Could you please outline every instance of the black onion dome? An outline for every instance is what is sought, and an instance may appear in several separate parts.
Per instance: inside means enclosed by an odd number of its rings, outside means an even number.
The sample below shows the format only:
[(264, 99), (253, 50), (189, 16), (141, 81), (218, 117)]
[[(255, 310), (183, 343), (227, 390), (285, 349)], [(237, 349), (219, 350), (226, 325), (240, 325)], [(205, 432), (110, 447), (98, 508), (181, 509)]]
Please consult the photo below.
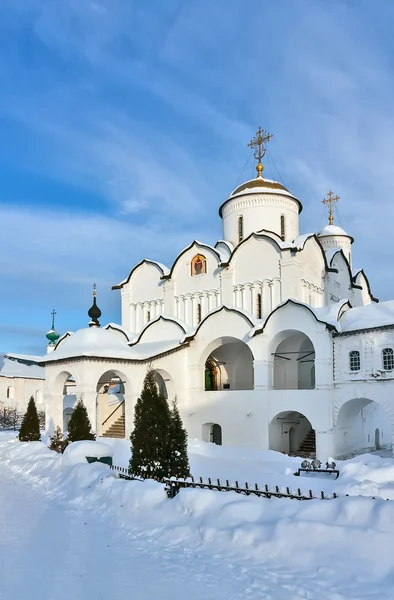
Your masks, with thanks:
[(91, 307), (88, 312), (89, 317), (91, 318), (91, 325), (101, 326), (98, 320), (100, 317), (102, 313), (96, 303), (96, 292), (94, 291), (93, 301), (93, 305)]

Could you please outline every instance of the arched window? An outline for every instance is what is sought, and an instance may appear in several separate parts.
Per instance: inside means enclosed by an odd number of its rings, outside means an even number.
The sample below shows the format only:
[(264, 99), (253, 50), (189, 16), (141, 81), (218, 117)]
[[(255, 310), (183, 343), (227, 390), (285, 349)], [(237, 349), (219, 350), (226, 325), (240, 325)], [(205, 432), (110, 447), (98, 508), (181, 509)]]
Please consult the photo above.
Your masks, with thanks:
[(151, 318), (151, 313), (148, 309), (147, 314), (147, 322), (150, 322)]
[(197, 323), (198, 325), (201, 321), (202, 317), (202, 312), (201, 303), (198, 303), (197, 306)]
[(358, 351), (351, 351), (349, 354), (349, 361), (350, 371), (359, 371), (360, 369), (360, 352)]
[(7, 389), (7, 396), (6, 394), (7, 399), (13, 399), (14, 397), (14, 388), (11, 386), (10, 385)]
[(384, 348), (382, 352), (382, 356), (383, 368), (385, 370), (390, 370), (394, 369), (394, 352), (392, 348)]
[(243, 239), (244, 237), (243, 226), (243, 217), (241, 214), (238, 219), (238, 240), (239, 244)]
[(256, 315), (257, 319), (261, 319), (262, 317), (262, 297), (261, 293), (259, 293), (257, 294), (257, 298)]
[(286, 234), (285, 227), (285, 216), (281, 214), (280, 221), (281, 237), (282, 241), (285, 241)]
[(202, 255), (197, 254), (192, 260), (191, 265), (191, 274), (192, 276), (204, 274), (206, 273), (206, 258)]

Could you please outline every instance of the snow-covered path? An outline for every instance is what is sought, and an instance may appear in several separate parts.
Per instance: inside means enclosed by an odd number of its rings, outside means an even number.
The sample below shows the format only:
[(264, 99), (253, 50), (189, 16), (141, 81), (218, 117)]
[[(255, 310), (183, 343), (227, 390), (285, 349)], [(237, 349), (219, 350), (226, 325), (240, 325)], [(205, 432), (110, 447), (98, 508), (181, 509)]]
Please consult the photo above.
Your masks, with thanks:
[[(270, 500), (242, 497), (235, 494), (184, 489), (174, 500), (167, 500), (160, 485), (154, 482), (129, 482), (115, 478), (104, 465), (81, 464), (62, 469), (62, 458), (39, 443), (24, 444), (7, 442), (0, 444), (0, 600), (113, 600), (131, 598), (135, 600), (214, 600), (239, 600), (245, 598), (272, 600), (377, 600), (394, 597), (394, 559), (390, 550), (394, 531), (394, 507), (392, 502), (361, 497), (345, 498), (329, 501), (298, 502), (289, 500)], [(384, 463), (378, 471), (383, 475), (389, 467)]]
[[(132, 533), (116, 528), (116, 523), (80, 507), (74, 510), (61, 502), (46, 495), (40, 484), (36, 486), (11, 472), (7, 467), (0, 466), (0, 598), (18, 600), (26, 599), (35, 600), (113, 600), (128, 598), (139, 600), (162, 598), (197, 600), (241, 598), (253, 589), (253, 580), (241, 569), (236, 569), (219, 557), (199, 555), (187, 547), (182, 552), (177, 548), (166, 547), (165, 541), (143, 536), (141, 531)], [(258, 593), (257, 597), (268, 597)]]

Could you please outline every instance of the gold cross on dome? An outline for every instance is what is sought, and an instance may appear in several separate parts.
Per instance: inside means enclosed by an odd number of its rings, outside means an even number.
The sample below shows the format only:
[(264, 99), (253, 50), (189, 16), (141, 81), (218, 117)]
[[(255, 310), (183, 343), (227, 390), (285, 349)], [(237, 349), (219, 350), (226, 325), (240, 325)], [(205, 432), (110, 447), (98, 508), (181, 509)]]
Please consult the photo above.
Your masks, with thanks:
[(93, 295), (95, 298), (96, 294), (96, 283), (94, 283), (93, 286)]
[(332, 191), (330, 190), (327, 195), (327, 197), (322, 200), (322, 203), (329, 206), (329, 224), (332, 225), (334, 221), (333, 207), (335, 203), (339, 201), (340, 197), (337, 195), (334, 196)]
[(266, 145), (270, 140), (272, 138), (272, 134), (271, 134), (259, 127), (258, 131), (256, 132), (256, 136), (252, 139), (248, 145), (248, 146), (254, 150), (253, 156), (257, 159), (258, 163), (256, 167), (258, 177), (262, 177), (262, 172), (264, 168), (261, 161), (264, 156), (266, 152)]
[(52, 321), (52, 329), (54, 329), (54, 319), (56, 314), (57, 314), (54, 308), (52, 312), (51, 311)]

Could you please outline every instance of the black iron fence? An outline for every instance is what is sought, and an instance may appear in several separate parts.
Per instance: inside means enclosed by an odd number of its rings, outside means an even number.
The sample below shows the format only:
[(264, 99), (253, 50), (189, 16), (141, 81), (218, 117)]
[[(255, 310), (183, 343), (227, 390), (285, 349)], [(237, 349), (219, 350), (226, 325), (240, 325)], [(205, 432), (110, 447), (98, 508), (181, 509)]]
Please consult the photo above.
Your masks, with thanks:
[[(247, 482), (243, 485), (236, 481), (235, 484), (230, 484), (229, 480), (222, 481), (219, 479), (212, 480), (211, 478), (204, 479), (201, 477), (197, 479), (190, 477), (185, 479), (173, 477), (167, 477), (163, 478), (152, 478), (165, 485), (166, 493), (169, 498), (173, 498), (178, 494), (181, 489), (189, 488), (200, 489), (208, 489), (220, 492), (227, 492), (232, 491), (243, 495), (270, 498), (284, 498), (300, 500), (308, 500), (315, 499), (328, 500), (338, 498), (337, 493), (327, 494), (323, 491), (317, 496), (309, 489), (307, 493), (303, 493), (299, 487), (295, 491), (289, 487), (271, 486), (267, 484), (260, 488), (257, 483), (251, 485)], [(143, 481), (146, 477), (142, 474), (131, 474), (127, 468), (112, 465), (111, 469), (117, 472), (120, 478), (131, 480)]]

